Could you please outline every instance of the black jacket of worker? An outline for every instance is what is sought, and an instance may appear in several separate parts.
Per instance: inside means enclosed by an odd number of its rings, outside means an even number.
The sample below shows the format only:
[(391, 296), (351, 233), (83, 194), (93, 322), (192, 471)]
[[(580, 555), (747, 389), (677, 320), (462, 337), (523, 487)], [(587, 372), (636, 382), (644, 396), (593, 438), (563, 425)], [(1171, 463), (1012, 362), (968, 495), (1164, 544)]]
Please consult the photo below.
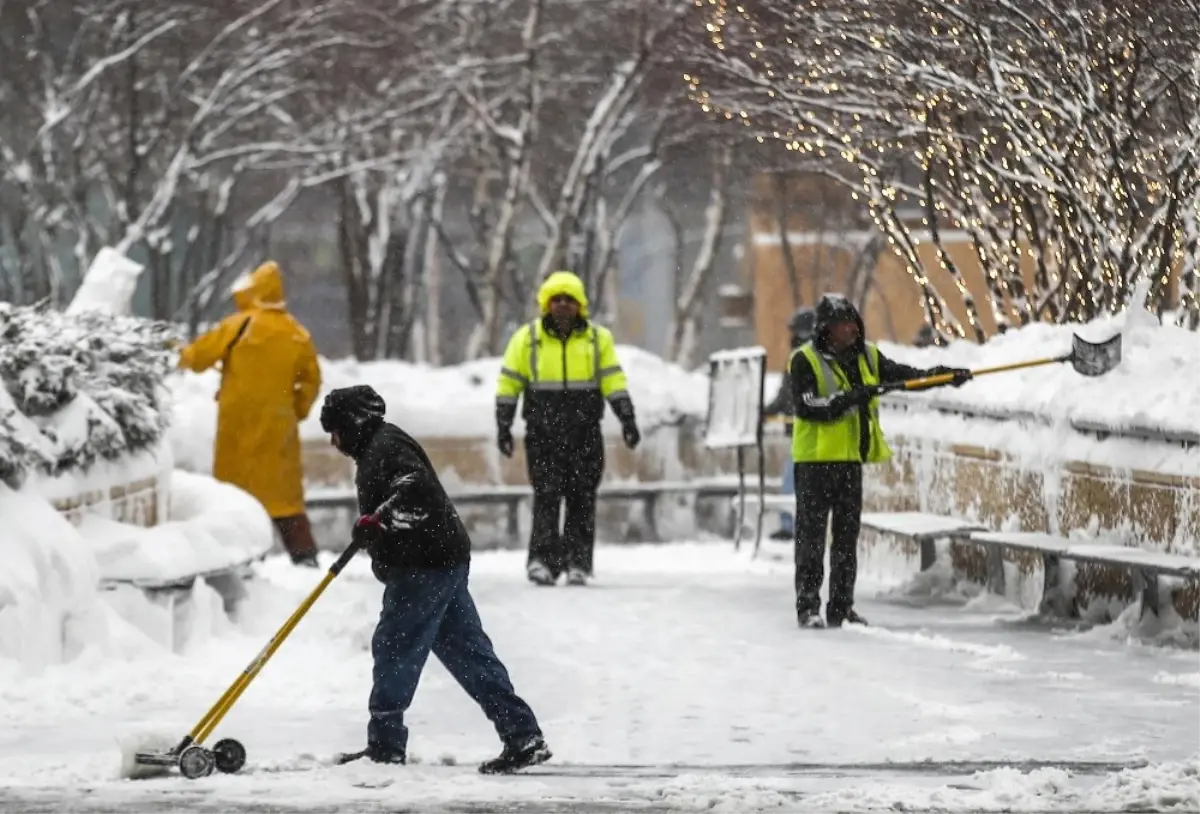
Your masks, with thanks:
[(333, 390), (326, 398), (319, 417), (324, 431), (337, 435), (337, 446), (357, 463), (355, 481), (360, 515), (371, 515), (379, 511), (376, 528), (363, 529), (376, 578), (387, 583), (389, 570), (407, 568), (450, 568), (470, 562), (470, 537), (442, 485), (433, 466), (420, 444), (403, 430), (384, 420), (385, 406), (383, 399), (369, 386), (361, 385)]
[[(553, 585), (564, 572), (571, 584), (584, 584), (594, 571), (596, 497), (606, 463), (601, 425), (606, 401), (621, 422), (624, 440), (631, 449), (641, 441), (632, 403), (610, 330), (589, 320), (586, 292), (580, 279), (567, 271), (551, 274), (538, 291), (539, 317), (515, 330), (504, 355), (496, 392), (497, 445), (505, 456), (513, 454), (512, 426), (520, 400), (525, 424), (526, 465), (534, 494), (527, 572), (528, 579), (540, 585)], [(577, 314), (566, 324), (551, 313), (553, 309), (573, 304)], [(566, 511), (561, 534), (559, 530), (559, 515), (564, 502)]]
[[(791, 379), (789, 366), (785, 366), (778, 389), (773, 399), (763, 406), (763, 417), (782, 416), (786, 430), (790, 432), (793, 412)], [(790, 349), (794, 350), (812, 339), (815, 323), (815, 312), (813, 308), (802, 307), (793, 314), (788, 323), (790, 342)]]
[[(834, 627), (846, 622), (866, 623), (853, 607), (857, 567), (857, 548), (863, 497), (863, 462), (881, 459), (880, 449), (884, 444), (874, 401), (865, 386), (902, 381), (940, 373), (956, 373), (956, 385), (969, 378), (969, 372), (940, 367), (927, 371), (890, 360), (865, 340), (864, 322), (856, 308), (841, 295), (824, 295), (817, 305), (813, 342), (794, 351), (789, 367), (795, 420), (793, 432), (793, 454), (796, 489), (795, 540), (795, 587), (798, 621), (804, 627), (823, 626), (819, 615), (827, 521), (831, 518), (830, 581), (825, 620)], [(842, 436), (845, 448), (825, 459), (809, 448), (821, 428), (836, 425), (841, 428), (858, 426), (857, 438)], [(857, 327), (857, 340), (849, 347), (837, 353), (830, 344), (830, 330), (836, 323), (853, 322)], [(847, 419), (856, 411), (857, 421)], [(872, 380), (864, 382), (864, 370)]]

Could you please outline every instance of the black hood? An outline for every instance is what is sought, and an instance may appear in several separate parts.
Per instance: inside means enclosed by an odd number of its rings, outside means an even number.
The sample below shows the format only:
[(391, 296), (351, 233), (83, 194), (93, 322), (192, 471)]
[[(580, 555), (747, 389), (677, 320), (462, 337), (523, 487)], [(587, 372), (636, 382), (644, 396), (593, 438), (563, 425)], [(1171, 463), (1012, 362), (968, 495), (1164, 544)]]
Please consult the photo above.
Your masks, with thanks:
[(818, 302), (815, 309), (814, 342), (816, 349), (826, 354), (831, 354), (828, 344), (828, 332), (831, 324), (851, 319), (857, 323), (859, 334), (859, 340), (852, 354), (848, 352), (844, 355), (856, 355), (865, 352), (865, 325), (859, 312), (848, 298), (841, 294), (827, 292)]
[(788, 325), (792, 346), (797, 347), (813, 339), (816, 316), (814, 309), (806, 306), (797, 309), (789, 320)]
[(375, 390), (366, 384), (332, 390), (325, 398), (320, 415), (320, 423), (325, 432), (338, 434), (343, 450), (355, 457), (384, 422), (386, 407), (384, 400)]

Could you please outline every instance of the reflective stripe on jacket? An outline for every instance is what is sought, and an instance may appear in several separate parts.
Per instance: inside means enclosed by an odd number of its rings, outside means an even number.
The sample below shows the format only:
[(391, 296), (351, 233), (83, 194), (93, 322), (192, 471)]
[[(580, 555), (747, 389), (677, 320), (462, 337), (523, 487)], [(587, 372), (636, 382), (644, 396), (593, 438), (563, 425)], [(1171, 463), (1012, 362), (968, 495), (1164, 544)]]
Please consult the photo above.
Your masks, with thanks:
[(511, 338), (505, 352), (496, 391), (497, 403), (514, 403), (524, 394), (523, 414), (527, 423), (538, 425), (557, 425), (596, 424), (603, 418), (604, 401), (614, 402), (629, 397), (627, 381), (616, 354), (613, 336), (607, 328), (588, 322), (564, 339), (546, 330), (541, 320), (534, 320), (518, 329)]

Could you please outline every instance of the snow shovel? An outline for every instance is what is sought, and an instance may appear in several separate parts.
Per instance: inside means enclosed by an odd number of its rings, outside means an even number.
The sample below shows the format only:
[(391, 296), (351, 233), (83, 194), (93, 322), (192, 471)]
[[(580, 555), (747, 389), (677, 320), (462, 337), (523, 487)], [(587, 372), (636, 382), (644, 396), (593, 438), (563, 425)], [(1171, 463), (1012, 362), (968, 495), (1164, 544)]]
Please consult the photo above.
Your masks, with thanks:
[[(191, 731), (176, 747), (164, 752), (139, 752), (134, 755), (134, 765), (146, 767), (164, 767), (177, 766), (184, 778), (195, 779), (211, 775), (214, 769), (223, 773), (235, 773), (245, 765), (246, 750), (240, 742), (232, 738), (218, 740), (210, 750), (203, 743), (325, 590), (363, 546), (361, 542), (352, 542), (330, 567), (319, 583)], [(391, 503), (394, 496), (374, 512), (376, 516)]]
[[(1108, 373), (1120, 363), (1122, 357), (1121, 346), (1121, 334), (1119, 333), (1101, 343), (1091, 343), (1074, 334), (1071, 352), (1063, 356), (1044, 358), (972, 370), (972, 377), (1053, 364), (1069, 362), (1078, 374), (1090, 377), (1096, 377)], [(905, 381), (878, 385), (877, 392), (882, 393), (902, 390), (913, 391), (950, 384), (954, 378), (954, 374), (939, 374)]]

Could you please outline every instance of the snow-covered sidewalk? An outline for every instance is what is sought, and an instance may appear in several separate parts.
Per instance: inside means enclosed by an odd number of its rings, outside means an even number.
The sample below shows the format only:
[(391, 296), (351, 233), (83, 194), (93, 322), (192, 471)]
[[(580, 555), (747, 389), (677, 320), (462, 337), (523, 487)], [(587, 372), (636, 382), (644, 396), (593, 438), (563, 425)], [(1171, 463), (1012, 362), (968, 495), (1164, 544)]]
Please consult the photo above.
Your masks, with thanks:
[[(522, 777), (481, 778), (474, 767), (500, 747), (486, 720), (436, 662), (431, 660), (410, 715), (414, 766), (328, 766), (331, 754), (363, 743), (370, 674), (369, 641), (381, 594), (364, 561), (355, 561), (333, 585), (215, 733), (240, 738), (250, 758), (243, 775), (119, 781), (117, 738), (148, 727), (177, 737), (187, 731), (315, 583), (318, 575), (273, 559), (261, 567), (241, 624), (194, 644), (184, 656), (146, 653), (122, 661), (89, 658), (31, 676), (0, 662), (0, 810), (27, 810), (415, 810), (596, 811), (631, 810), (842, 811), (935, 807), (941, 810), (1195, 810), (1200, 804), (1200, 668), (1196, 652), (1125, 642), (1103, 627), (1081, 634), (1004, 624), (1005, 608), (917, 607), (873, 598), (883, 586), (860, 581), (859, 609), (875, 623), (872, 628), (800, 632), (791, 613), (791, 566), (737, 556), (726, 543), (600, 548), (598, 581), (587, 589), (537, 589), (523, 580), (523, 552), (477, 554), (471, 584), (485, 623), (518, 688), (541, 718), (556, 759)], [(1067, 762), (1074, 768), (1036, 768), (1037, 761)]]

